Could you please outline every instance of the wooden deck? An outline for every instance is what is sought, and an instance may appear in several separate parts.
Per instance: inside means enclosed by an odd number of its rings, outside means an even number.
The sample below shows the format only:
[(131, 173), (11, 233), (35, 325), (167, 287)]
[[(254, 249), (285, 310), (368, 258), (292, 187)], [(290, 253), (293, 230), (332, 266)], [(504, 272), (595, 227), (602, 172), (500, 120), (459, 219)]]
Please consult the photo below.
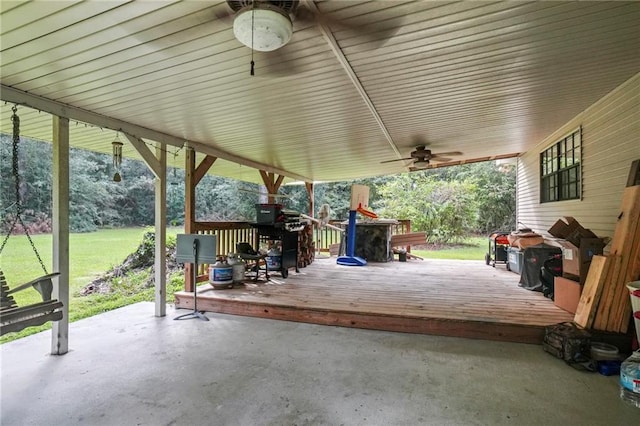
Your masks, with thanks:
[[(329, 325), (404, 332), (541, 344), (544, 325), (573, 320), (573, 315), (557, 307), (540, 293), (518, 287), (519, 275), (509, 272), (500, 264), (495, 268), (485, 265), (484, 261), (412, 260), (406, 262), (370, 263), (362, 268), (336, 265), (336, 257), (316, 260), (297, 274), (291, 269), (288, 279), (284, 279), (277, 273), (272, 274), (270, 281), (248, 282), (242, 286), (226, 290), (213, 290), (208, 283), (198, 286), (198, 308), (205, 311)], [(193, 293), (179, 292), (175, 294), (177, 308), (193, 309)]]

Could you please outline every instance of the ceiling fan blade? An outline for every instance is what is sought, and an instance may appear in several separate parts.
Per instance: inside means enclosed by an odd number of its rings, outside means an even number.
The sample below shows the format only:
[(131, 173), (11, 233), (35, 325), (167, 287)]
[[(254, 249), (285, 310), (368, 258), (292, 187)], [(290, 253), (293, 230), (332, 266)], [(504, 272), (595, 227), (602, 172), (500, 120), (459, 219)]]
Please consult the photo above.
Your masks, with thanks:
[(382, 161), (379, 163), (388, 163), (392, 162), (401, 161), (412, 160), (413, 158), (411, 157), (407, 157), (409, 158), (405, 158), (389, 160)]
[(229, 8), (227, 3), (225, 2), (213, 7), (212, 10), (213, 15), (219, 20), (228, 25), (231, 26), (233, 25), (234, 12)]
[(308, 25), (324, 25), (334, 31), (351, 31), (364, 38), (365, 42), (372, 42), (377, 47), (381, 46), (389, 40), (399, 29), (400, 25), (391, 26), (387, 25), (385, 26), (373, 24), (358, 24), (335, 18), (330, 15), (321, 13), (319, 10), (317, 12), (312, 10), (304, 3), (300, 3), (295, 13), (293, 21)]
[(266, 77), (270, 76), (275, 77), (284, 77), (298, 74), (302, 72), (301, 68), (298, 64), (298, 61), (292, 60), (287, 54), (286, 45), (285, 47), (269, 52), (254, 52), (255, 72), (255, 76)]
[(453, 151), (451, 152), (444, 152), (432, 154), (432, 158), (442, 156), (452, 156), (463, 155), (463, 153), (459, 151)]
[(438, 156), (436, 157), (432, 157), (430, 161), (441, 162), (448, 162), (453, 160), (450, 158), (446, 158)]

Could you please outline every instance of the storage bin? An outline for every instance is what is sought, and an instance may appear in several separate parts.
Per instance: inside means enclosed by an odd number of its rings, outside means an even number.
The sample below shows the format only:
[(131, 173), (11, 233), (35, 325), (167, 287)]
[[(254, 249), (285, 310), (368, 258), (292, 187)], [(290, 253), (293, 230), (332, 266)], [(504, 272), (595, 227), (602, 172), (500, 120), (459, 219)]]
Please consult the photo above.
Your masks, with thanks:
[(521, 274), (523, 262), (523, 252), (517, 248), (513, 247), (509, 247), (507, 250), (508, 261), (507, 265), (507, 269), (518, 274)]

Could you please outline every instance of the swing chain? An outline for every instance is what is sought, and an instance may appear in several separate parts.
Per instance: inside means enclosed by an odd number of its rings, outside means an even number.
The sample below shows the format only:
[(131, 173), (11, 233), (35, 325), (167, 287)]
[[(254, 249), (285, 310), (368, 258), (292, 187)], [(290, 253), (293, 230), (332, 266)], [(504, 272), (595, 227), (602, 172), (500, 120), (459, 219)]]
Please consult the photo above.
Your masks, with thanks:
[(41, 257), (22, 218), (22, 203), (20, 195), (20, 177), (19, 172), (18, 149), (20, 138), (20, 120), (17, 114), (17, 107), (15, 104), (12, 108), (13, 113), (11, 118), (13, 125), (13, 142), (12, 173), (15, 181), (16, 213), (16, 217), (11, 226), (0, 247), (0, 253), (2, 252), (7, 242), (17, 223), (20, 223), (37, 258), (46, 275), (48, 274), (47, 270)]

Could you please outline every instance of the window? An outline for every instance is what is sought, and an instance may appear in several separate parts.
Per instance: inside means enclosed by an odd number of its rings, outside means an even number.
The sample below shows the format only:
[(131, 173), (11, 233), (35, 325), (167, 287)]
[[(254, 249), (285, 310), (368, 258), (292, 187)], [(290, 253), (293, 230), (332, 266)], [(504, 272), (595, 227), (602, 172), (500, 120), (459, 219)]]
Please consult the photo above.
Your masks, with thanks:
[(580, 128), (575, 131), (550, 147), (540, 154), (541, 178), (541, 203), (576, 199), (580, 199), (581, 195), (581, 130)]

